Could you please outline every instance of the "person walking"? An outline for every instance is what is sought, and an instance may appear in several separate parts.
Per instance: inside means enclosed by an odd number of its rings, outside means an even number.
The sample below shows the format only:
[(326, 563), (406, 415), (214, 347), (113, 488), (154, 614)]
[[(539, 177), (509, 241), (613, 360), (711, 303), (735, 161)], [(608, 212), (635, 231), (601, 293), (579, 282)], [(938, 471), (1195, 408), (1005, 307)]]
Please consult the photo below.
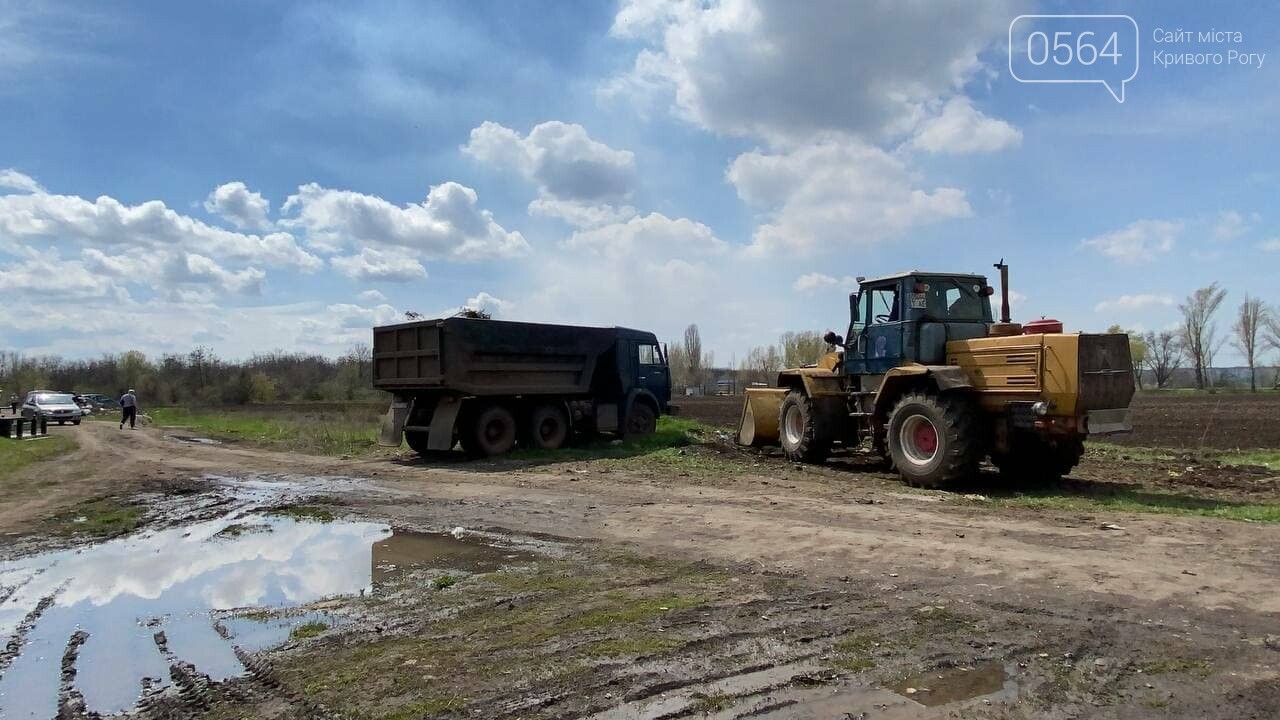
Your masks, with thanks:
[(131, 429), (136, 429), (135, 427), (137, 412), (137, 398), (133, 389), (129, 389), (127, 393), (121, 396), (119, 401), (122, 409), (122, 418), (120, 424), (120, 429), (122, 430), (126, 421), (128, 422)]
[(10, 395), (9, 402), (11, 409), (12, 414), (17, 415), (19, 410), (20, 402), (18, 395), (14, 393)]

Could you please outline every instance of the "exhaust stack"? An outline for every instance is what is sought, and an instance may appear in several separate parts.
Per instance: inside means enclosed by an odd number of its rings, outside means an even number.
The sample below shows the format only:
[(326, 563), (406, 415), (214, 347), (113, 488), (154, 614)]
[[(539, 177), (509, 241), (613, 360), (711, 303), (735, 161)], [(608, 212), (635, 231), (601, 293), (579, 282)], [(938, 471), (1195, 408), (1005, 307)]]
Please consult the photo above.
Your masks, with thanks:
[(1011, 322), (1009, 298), (1008, 265), (1001, 259), (993, 266), (1000, 271), (1002, 296), (1000, 321), (991, 325), (989, 329), (989, 336), (1008, 336), (1021, 335), (1023, 331), (1021, 324)]

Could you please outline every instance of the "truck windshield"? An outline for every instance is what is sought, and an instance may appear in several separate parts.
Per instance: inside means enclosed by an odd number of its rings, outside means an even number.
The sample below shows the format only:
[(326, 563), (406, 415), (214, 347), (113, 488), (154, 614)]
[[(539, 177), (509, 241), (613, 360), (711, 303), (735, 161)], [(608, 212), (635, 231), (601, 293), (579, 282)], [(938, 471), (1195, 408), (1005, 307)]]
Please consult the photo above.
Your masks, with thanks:
[(943, 321), (986, 321), (989, 315), (986, 296), (981, 293), (983, 285), (975, 281), (963, 281), (933, 278), (926, 280), (923, 284), (926, 289), (923, 293), (913, 293), (912, 305), (919, 308), (922, 299), (927, 314), (932, 318)]

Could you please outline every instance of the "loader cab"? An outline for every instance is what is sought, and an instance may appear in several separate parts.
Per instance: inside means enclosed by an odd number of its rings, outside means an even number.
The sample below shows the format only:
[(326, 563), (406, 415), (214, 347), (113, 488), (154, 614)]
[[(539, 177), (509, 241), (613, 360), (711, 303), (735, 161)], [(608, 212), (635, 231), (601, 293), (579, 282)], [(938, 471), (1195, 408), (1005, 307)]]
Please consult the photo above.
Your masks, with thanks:
[(909, 273), (861, 281), (859, 291), (850, 296), (850, 324), (847, 335), (844, 368), (851, 375), (877, 375), (907, 363), (934, 365), (945, 364), (946, 341), (986, 336), (992, 317), (990, 302), (991, 290), (982, 276)]

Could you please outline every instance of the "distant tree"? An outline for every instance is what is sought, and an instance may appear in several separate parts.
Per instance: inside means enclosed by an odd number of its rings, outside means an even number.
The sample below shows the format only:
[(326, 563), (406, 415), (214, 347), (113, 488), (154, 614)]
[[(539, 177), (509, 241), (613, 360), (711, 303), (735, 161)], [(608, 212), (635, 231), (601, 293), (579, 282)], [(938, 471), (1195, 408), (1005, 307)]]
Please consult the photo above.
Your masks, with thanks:
[(1244, 301), (1238, 309), (1236, 321), (1232, 328), (1234, 335), (1233, 344), (1240, 352), (1245, 359), (1250, 372), (1250, 390), (1257, 392), (1256, 367), (1261, 341), (1265, 341), (1262, 335), (1263, 330), (1270, 320), (1269, 307), (1260, 298), (1252, 298), (1246, 293)]
[(684, 330), (683, 341), (684, 359), (688, 386), (701, 386), (704, 380), (703, 373), (703, 358), (700, 332), (696, 324), (691, 324)]
[(1213, 359), (1221, 342), (1216, 336), (1216, 327), (1211, 318), (1220, 306), (1226, 295), (1227, 291), (1214, 282), (1193, 292), (1179, 308), (1183, 316), (1180, 332), (1183, 351), (1194, 369), (1197, 388), (1204, 389), (1210, 380), (1207, 371), (1212, 365)]
[(274, 402), (277, 398), (277, 387), (275, 381), (264, 372), (258, 371), (251, 374), (249, 380), (249, 402), (265, 404)]
[(784, 332), (780, 340), (783, 367), (793, 368), (816, 363), (826, 350), (826, 345), (817, 331)]
[(1113, 325), (1105, 332), (1114, 334), (1123, 333), (1128, 334), (1132, 368), (1135, 380), (1139, 389), (1143, 388), (1143, 370), (1146, 366), (1148, 350), (1148, 343), (1142, 334), (1127, 330), (1118, 325)]
[(747, 382), (753, 382), (772, 383), (776, 378), (777, 374), (783, 367), (783, 359), (776, 346), (771, 345), (752, 348), (742, 362), (740, 368)]
[(1143, 337), (1147, 348), (1146, 358), (1147, 366), (1152, 372), (1158, 388), (1164, 388), (1176, 370), (1180, 367), (1183, 354), (1179, 333), (1168, 330), (1159, 333), (1149, 332)]

